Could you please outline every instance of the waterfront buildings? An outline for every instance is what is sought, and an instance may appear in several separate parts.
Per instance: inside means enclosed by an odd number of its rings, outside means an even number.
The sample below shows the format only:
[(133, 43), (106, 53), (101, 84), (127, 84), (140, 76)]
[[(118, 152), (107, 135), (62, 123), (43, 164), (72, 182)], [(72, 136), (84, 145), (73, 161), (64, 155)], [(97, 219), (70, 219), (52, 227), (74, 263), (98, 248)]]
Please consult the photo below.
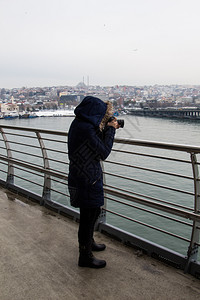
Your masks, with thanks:
[(1, 106), (1, 112), (3, 115), (7, 115), (11, 113), (14, 113), (18, 115), (19, 112), (19, 108), (18, 104), (14, 101), (14, 97), (12, 95), (10, 101), (5, 103), (1, 103), (0, 108)]
[(87, 86), (80, 83), (76, 86), (67, 86), (39, 87), (25, 88), (27, 87), (9, 89), (1, 88), (0, 91), (0, 95), (1, 109), (10, 108), (9, 103), (14, 104), (11, 99), (14, 99), (14, 101), (20, 111), (25, 110), (51, 109), (66, 108), (70, 108), (70, 106), (76, 106), (85, 96), (90, 95), (96, 96), (104, 100), (108, 100), (112, 101), (115, 107), (122, 108), (130, 107), (134, 108), (144, 108), (142, 107), (157, 108), (176, 107), (187, 106), (200, 107), (200, 86), (169, 85), (139, 86), (111, 86), (107, 87), (95, 86)]

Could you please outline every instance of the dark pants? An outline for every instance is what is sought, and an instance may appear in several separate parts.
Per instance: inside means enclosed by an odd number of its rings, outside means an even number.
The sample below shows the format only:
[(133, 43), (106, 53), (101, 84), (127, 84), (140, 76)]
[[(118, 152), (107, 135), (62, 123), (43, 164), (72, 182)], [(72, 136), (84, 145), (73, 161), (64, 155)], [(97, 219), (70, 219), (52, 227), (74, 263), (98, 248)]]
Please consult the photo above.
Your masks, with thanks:
[(86, 207), (88, 208), (80, 208), (80, 219), (78, 235), (78, 240), (80, 245), (88, 247), (92, 245), (91, 244), (93, 238), (94, 226), (97, 219), (99, 215), (101, 210), (100, 207), (90, 208)]

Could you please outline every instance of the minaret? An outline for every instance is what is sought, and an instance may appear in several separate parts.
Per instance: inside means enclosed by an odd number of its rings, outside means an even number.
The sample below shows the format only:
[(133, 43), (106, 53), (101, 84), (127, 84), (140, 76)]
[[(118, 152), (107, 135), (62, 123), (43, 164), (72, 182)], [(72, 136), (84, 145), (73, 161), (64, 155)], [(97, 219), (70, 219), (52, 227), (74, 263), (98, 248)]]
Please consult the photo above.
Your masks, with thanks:
[(14, 98), (15, 97), (11, 96), (11, 103), (14, 104)]

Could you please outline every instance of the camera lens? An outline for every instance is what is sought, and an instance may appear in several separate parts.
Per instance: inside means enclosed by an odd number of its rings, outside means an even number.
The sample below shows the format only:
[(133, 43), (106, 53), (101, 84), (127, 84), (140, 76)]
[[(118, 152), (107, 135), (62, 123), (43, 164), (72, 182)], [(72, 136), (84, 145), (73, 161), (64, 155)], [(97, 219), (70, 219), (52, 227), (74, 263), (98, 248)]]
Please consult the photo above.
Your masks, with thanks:
[(124, 120), (122, 119), (118, 119), (117, 121), (119, 126), (122, 128), (124, 127)]

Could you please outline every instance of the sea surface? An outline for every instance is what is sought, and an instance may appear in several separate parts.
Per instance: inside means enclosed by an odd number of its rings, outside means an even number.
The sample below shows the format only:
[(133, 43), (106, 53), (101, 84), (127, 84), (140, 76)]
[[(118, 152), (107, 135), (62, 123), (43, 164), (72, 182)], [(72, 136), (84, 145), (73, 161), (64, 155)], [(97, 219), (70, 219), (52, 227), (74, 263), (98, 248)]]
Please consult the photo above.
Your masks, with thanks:
[[(127, 115), (118, 116), (119, 119), (124, 119), (125, 125), (123, 129), (121, 128), (116, 131), (116, 138), (124, 138), (149, 141), (153, 141), (185, 145), (200, 146), (200, 121), (184, 120), (179, 120), (160, 118), (142, 117)], [(177, 240), (169, 240), (165, 234), (155, 233), (139, 225), (133, 225), (133, 223), (111, 215), (107, 217), (110, 223), (123, 229), (147, 239), (151, 236), (151, 240), (154, 242), (170, 248), (170, 249), (186, 254), (188, 243), (180, 241), (177, 250)], [(70, 116), (71, 117), (41, 117), (33, 119), (24, 119), (0, 120), (0, 124), (35, 128), (42, 129), (55, 130), (68, 132), (71, 123), (74, 117)], [(135, 210), (129, 211), (129, 216), (133, 218), (138, 217), (144, 218), (144, 221), (146, 221), (146, 214), (145, 218), (142, 212)], [(170, 228), (181, 235), (184, 235), (180, 232), (179, 225), (174, 225), (178, 228)], [(177, 168), (175, 163), (172, 167), (174, 172), (179, 173), (178, 166)], [(150, 223), (154, 223), (154, 218), (159, 219), (152, 215), (147, 218), (151, 218)], [(183, 197), (180, 201), (180, 203), (186, 203), (188, 200)], [(191, 229), (185, 229), (188, 230), (187, 237), (190, 238)], [(151, 195), (151, 190), (147, 186), (146, 192)], [(158, 173), (156, 180), (159, 182), (160, 178)], [(171, 183), (178, 186), (178, 178), (176, 183)], [(168, 222), (161, 220), (160, 223), (166, 222), (166, 226)], [(193, 198), (189, 200), (193, 203)], [(174, 196), (171, 194), (172, 201)], [(167, 180), (165, 185), (168, 185)], [(118, 204), (112, 204), (116, 206)], [(127, 214), (127, 211), (123, 212)]]
[[(171, 143), (200, 146), (200, 121), (184, 120), (168, 119), (160, 118), (142, 117), (127, 115), (123, 115), (118, 118), (125, 120), (125, 125), (123, 129), (120, 128), (116, 133), (116, 137), (125, 138), (144, 140)], [(0, 124), (14, 125), (28, 127), (53, 130), (68, 131), (73, 118), (72, 116), (68, 117), (41, 117), (33, 119), (24, 119), (0, 120)]]

